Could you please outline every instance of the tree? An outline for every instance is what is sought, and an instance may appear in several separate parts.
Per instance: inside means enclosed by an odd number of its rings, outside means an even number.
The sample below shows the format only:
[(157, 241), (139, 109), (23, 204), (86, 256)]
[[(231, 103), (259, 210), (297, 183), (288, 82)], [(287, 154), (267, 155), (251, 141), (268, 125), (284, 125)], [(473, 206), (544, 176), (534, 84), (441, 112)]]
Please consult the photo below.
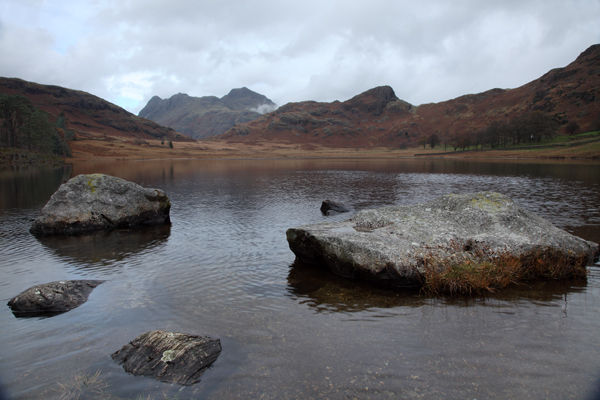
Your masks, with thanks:
[(18, 148), (47, 153), (51, 152), (61, 156), (70, 156), (70, 150), (65, 141), (61, 139), (54, 124), (49, 119), (49, 115), (32, 104), (27, 97), (19, 95), (14, 95), (0, 94), (0, 146), (11, 148)]
[(440, 139), (437, 134), (434, 133), (430, 135), (427, 140), (432, 149), (438, 144), (440, 143)]
[(460, 147), (459, 144), (459, 134), (455, 133), (449, 138), (448, 143), (454, 150), (455, 151), (457, 151), (458, 147)]
[(22, 129), (28, 122), (35, 109), (26, 96), (16, 95), (12, 95), (2, 94), (0, 97), (0, 116), (3, 120), (3, 130), (2, 141), (4, 146), (10, 148), (18, 148), (22, 146)]
[(474, 143), (470, 134), (466, 132), (462, 132), (464, 133), (457, 134), (457, 146), (461, 148), (463, 150), (467, 149)]
[(423, 145), (424, 150), (425, 148), (428, 143), (428, 138), (424, 136), (420, 136), (417, 142), (419, 145)]
[(502, 142), (502, 131), (506, 129), (504, 124), (497, 121), (492, 121), (487, 128), (483, 131), (482, 137), (483, 135), (483, 142), (489, 145), (492, 149), (496, 148), (500, 146)]
[(565, 133), (567, 133), (569, 135), (573, 135), (580, 132), (580, 125), (575, 121), (570, 121), (565, 127)]
[(556, 124), (551, 117), (541, 111), (534, 111), (528, 115), (529, 132), (533, 140), (540, 142), (542, 137), (546, 137), (551, 138), (555, 136), (557, 128)]

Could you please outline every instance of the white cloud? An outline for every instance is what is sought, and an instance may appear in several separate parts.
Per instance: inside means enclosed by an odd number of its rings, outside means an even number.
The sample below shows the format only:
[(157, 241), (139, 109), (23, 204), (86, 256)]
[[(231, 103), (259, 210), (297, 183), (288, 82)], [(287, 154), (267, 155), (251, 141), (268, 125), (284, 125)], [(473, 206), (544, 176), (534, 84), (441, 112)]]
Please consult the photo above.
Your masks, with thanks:
[(78, 0), (2, 0), (0, 9), (0, 76), (10, 76), (87, 91), (137, 112), (154, 94), (166, 99), (179, 91), (194, 96), (215, 95), (221, 97), (232, 89), (245, 86), (267, 96), (279, 105), (292, 101), (312, 100), (321, 101), (344, 100), (375, 86), (389, 84), (399, 97), (414, 104), (440, 101), (497, 87), (516, 87), (535, 79), (552, 68), (565, 66), (590, 45), (600, 42), (600, 3), (596, 0), (574, 0), (567, 6), (561, 0), (455, 1), (430, 0), (422, 1), (373, 0), (369, 1), (314, 0), (296, 1), (262, 0), (250, 2), (223, 0), (219, 2), (190, 0)]

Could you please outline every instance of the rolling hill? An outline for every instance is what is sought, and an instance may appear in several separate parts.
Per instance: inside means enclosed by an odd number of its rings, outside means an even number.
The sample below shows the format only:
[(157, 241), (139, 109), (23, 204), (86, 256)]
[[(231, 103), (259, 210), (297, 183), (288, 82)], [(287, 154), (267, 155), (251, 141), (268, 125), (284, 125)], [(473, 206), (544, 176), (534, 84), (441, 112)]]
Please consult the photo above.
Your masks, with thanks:
[(50, 115), (53, 122), (62, 116), (67, 129), (74, 131), (75, 138), (80, 139), (112, 136), (114, 137), (179, 141), (191, 141), (188, 137), (180, 134), (171, 128), (165, 127), (145, 118), (141, 118), (107, 101), (86, 92), (50, 85), (44, 85), (15, 78), (6, 78), (0, 77), (0, 93), (5, 93), (9, 95), (22, 95), (26, 97), (36, 106)]

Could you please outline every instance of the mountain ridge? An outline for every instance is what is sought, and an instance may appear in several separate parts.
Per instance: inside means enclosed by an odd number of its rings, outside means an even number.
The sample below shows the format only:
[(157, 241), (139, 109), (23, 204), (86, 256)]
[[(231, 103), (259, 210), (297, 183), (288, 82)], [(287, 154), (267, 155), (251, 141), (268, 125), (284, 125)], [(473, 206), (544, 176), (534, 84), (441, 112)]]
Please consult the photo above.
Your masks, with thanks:
[(371, 89), (342, 102), (320, 103), (310, 101), (285, 104), (275, 111), (264, 115), (253, 121), (237, 125), (219, 137), (228, 141), (251, 144), (263, 141), (278, 141), (283, 143), (316, 144), (333, 147), (368, 147), (372, 146), (395, 147), (416, 146), (423, 137), (435, 134), (443, 141), (447, 141), (456, 134), (474, 134), (495, 121), (506, 121), (536, 111), (540, 111), (551, 117), (562, 127), (570, 121), (575, 121), (584, 129), (590, 129), (600, 121), (600, 45), (595, 44), (582, 52), (577, 59), (565, 67), (552, 69), (534, 81), (513, 89), (491, 89), (484, 92), (464, 95), (440, 103), (429, 103), (415, 106), (398, 98), (391, 87), (383, 86)]
[(252, 91), (245, 87), (233, 89), (226, 95), (220, 98), (213, 96), (194, 97), (183, 93), (176, 94), (167, 99), (162, 99), (157, 96), (153, 96), (144, 108), (139, 112), (138, 116), (150, 119), (162, 125), (168, 126), (195, 139), (203, 138), (220, 134), (237, 124), (251, 121), (262, 115), (259, 111), (261, 107), (271, 110), (277, 107), (274, 103), (264, 95)]

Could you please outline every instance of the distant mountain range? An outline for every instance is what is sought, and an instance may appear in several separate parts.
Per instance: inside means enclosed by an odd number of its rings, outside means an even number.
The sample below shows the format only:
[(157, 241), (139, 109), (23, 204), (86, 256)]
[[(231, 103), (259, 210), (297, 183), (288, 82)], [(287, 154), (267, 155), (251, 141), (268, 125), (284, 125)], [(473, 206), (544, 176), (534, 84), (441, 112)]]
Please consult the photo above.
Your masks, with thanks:
[(196, 139), (219, 135), (232, 128), (235, 124), (248, 122), (260, 117), (262, 113), (276, 110), (276, 104), (264, 96), (244, 87), (240, 89), (233, 89), (226, 95), (220, 98), (215, 96), (193, 97), (180, 93), (164, 100), (157, 96), (152, 97), (145, 107), (139, 112), (139, 116), (172, 128), (179, 132)]
[(582, 53), (575, 61), (564, 68), (553, 69), (538, 79), (515, 89), (493, 89), (482, 93), (462, 96), (449, 101), (415, 106), (399, 99), (391, 87), (385, 86), (374, 88), (343, 102), (321, 103), (310, 101), (286, 104), (275, 111), (250, 122), (237, 125), (221, 136), (229, 141), (251, 143), (269, 141), (304, 144), (318, 144), (331, 147), (366, 147), (375, 146), (392, 147), (415, 146), (421, 136), (436, 133), (443, 141), (456, 133), (474, 132), (487, 126), (493, 121), (505, 121), (538, 110), (547, 114), (562, 126), (571, 121), (577, 122), (583, 131), (591, 129), (600, 122), (600, 45), (594, 45)]
[(246, 88), (234, 89), (226, 96), (191, 97), (185, 94), (177, 94), (164, 101), (155, 95), (137, 117), (116, 105), (88, 93), (56, 86), (43, 85), (14, 78), (0, 78), (0, 93), (19, 94), (28, 97), (32, 103), (48, 113), (55, 122), (62, 113), (69, 129), (75, 131), (76, 138), (97, 138), (101, 136), (182, 141), (194, 141), (189, 136), (200, 138), (226, 132), (216, 137), (232, 142), (253, 143), (264, 141), (292, 143), (303, 145), (317, 144), (332, 147), (364, 147), (375, 146), (390, 147), (415, 146), (421, 136), (437, 133), (442, 141), (456, 133), (477, 131), (495, 121), (505, 121), (537, 110), (549, 115), (563, 127), (570, 121), (576, 121), (584, 132), (596, 127), (600, 120), (600, 45), (592, 45), (568, 66), (551, 70), (540, 78), (515, 89), (494, 89), (481, 93), (462, 96), (449, 101), (415, 106), (399, 99), (390, 86), (376, 87), (343, 102), (322, 103), (311, 101), (285, 104), (274, 111), (261, 114), (277, 107), (271, 100)]

